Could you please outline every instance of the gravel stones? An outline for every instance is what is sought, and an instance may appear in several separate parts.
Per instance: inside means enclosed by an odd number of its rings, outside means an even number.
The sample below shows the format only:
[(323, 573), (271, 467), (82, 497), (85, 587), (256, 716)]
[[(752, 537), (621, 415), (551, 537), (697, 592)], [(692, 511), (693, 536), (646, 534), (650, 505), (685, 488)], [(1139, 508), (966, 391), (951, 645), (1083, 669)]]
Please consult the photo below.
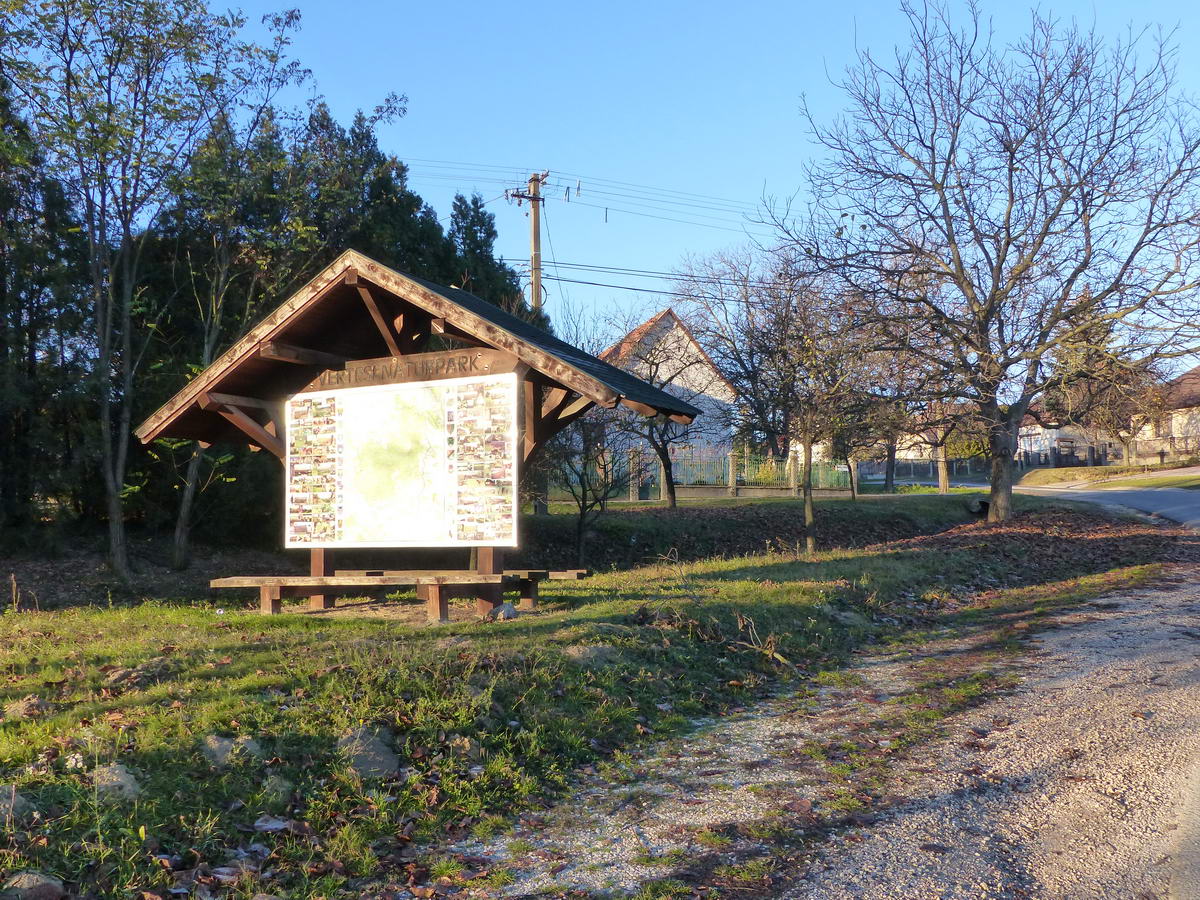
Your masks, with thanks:
[(361, 778), (367, 779), (395, 777), (400, 772), (400, 761), (389, 745), (394, 738), (390, 730), (383, 728), (360, 727), (345, 734), (337, 741), (337, 749), (348, 757), (350, 768)]
[(141, 794), (141, 787), (135, 776), (123, 765), (118, 762), (95, 768), (92, 774), (93, 783), (102, 798), (110, 800), (133, 800)]
[(240, 755), (259, 757), (263, 755), (261, 747), (254, 738), (243, 735), (235, 739), (211, 734), (202, 739), (201, 752), (213, 767), (220, 768), (228, 766), (235, 757)]
[(0, 889), (0, 899), (10, 900), (60, 900), (66, 896), (66, 891), (62, 882), (55, 877), (35, 872), (18, 872), (5, 881)]

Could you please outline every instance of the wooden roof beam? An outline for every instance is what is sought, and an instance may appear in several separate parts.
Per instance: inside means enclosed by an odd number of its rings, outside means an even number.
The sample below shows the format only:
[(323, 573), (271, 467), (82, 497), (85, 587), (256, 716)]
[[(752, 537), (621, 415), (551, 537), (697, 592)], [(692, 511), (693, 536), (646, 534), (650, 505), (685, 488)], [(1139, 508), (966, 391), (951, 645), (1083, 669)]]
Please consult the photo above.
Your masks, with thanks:
[(348, 358), (336, 354), (300, 347), (282, 342), (266, 342), (260, 346), (258, 353), (259, 357), (266, 360), (284, 362), (300, 365), (317, 366), (328, 369), (343, 369)]
[(286, 455), (284, 442), (237, 406), (223, 405), (215, 411), (238, 428), (255, 444), (271, 453), (282, 461)]
[(389, 353), (392, 357), (398, 357), (402, 355), (396, 333), (386, 320), (375, 297), (365, 283), (356, 280), (356, 285), (359, 293), (378, 330), (383, 338)]

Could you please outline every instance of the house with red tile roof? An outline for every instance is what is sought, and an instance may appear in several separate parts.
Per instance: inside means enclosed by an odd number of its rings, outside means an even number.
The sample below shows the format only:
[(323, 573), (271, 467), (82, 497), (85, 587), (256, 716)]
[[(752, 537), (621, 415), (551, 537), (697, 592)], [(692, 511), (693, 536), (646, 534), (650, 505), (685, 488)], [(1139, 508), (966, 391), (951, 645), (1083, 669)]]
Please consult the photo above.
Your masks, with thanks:
[(631, 373), (699, 409), (700, 413), (687, 428), (685, 443), (695, 450), (727, 451), (731, 444), (732, 418), (736, 397), (734, 389), (682, 319), (668, 307), (631, 330), (622, 338), (598, 355), (601, 360)]

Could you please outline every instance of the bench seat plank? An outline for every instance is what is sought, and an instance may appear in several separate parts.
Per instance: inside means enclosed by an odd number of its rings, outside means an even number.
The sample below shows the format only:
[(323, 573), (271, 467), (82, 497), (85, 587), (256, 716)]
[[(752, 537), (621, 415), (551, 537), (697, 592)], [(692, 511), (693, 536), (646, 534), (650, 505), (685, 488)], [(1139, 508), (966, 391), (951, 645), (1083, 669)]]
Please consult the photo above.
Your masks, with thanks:
[(466, 571), (414, 571), (401, 573), (397, 572), (384, 575), (283, 576), (233, 576), (215, 579), (209, 582), (211, 588), (242, 588), (274, 585), (285, 587), (372, 587), (437, 584), (496, 584), (516, 580), (512, 577), (501, 574), (488, 574)]

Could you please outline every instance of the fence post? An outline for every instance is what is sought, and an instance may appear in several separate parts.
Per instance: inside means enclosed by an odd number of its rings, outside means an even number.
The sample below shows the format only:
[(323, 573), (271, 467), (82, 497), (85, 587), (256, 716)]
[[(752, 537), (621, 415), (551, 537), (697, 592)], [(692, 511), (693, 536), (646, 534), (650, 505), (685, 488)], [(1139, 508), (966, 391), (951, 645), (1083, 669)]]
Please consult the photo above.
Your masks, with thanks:
[(786, 460), (788, 485), (791, 496), (799, 496), (799, 482), (797, 461), (795, 452), (790, 447)]
[(729, 496), (737, 497), (737, 452), (736, 448), (731, 447), (727, 459), (727, 489)]
[(628, 453), (628, 501), (637, 502), (640, 498), (641, 474), (640, 448), (629, 448)]

